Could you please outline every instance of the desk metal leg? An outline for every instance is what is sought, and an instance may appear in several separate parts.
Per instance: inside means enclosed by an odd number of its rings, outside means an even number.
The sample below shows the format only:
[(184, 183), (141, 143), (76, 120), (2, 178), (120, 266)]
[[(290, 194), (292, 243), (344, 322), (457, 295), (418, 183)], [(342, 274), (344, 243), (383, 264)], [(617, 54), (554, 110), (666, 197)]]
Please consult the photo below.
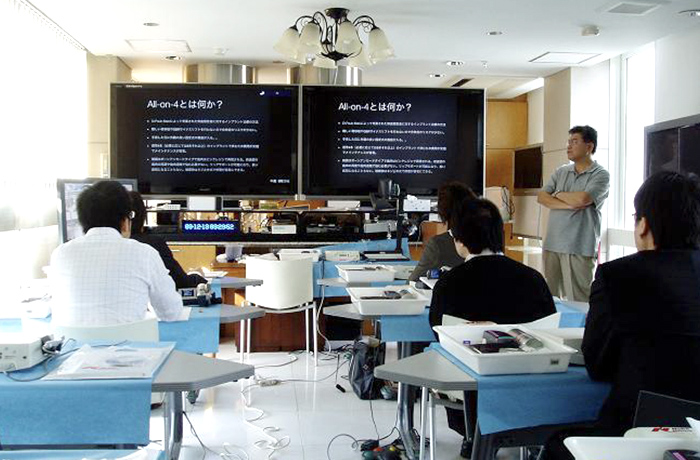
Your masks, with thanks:
[(430, 456), (431, 460), (436, 460), (436, 446), (435, 423), (435, 401), (433, 396), (429, 394), (429, 422), (430, 444)]
[(165, 429), (164, 434), (164, 447), (166, 460), (178, 460), (183, 437), (183, 392), (168, 392), (165, 397), (164, 418)]
[(304, 312), (305, 322), (305, 329), (306, 333), (305, 338), (305, 350), (308, 355), (310, 349), (309, 332), (309, 311), (307, 308)]
[[(416, 440), (413, 434), (413, 415), (414, 395), (410, 385), (399, 383), (398, 406), (398, 413), (399, 425), (398, 429), (404, 446), (407, 457), (411, 460), (415, 460), (417, 451)], [(411, 342), (399, 342), (398, 346), (399, 358), (402, 359), (411, 355)]]
[(315, 366), (318, 367), (318, 345), (317, 322), (317, 307), (314, 302), (312, 312), (312, 323), (313, 329), (312, 327), (313, 341), (313, 347)]
[[(427, 387), (421, 387), (421, 417), (420, 424), (421, 422), (420, 435), (419, 460), (425, 460), (425, 448), (426, 426), (428, 419), (428, 391), (429, 391)], [(431, 439), (431, 445), (432, 443), (432, 437)]]
[(493, 460), (495, 456), (494, 441), (494, 435), (481, 435), (479, 425), (477, 419), (474, 436), (474, 443), (472, 453), (471, 460)]
[(238, 323), (240, 324), (239, 329), (239, 346), (240, 362), (243, 363), (244, 361), (245, 347), (245, 343), (246, 321), (242, 320)]
[(252, 324), (252, 319), (247, 319), (246, 321), (247, 325), (246, 330), (246, 354), (248, 359), (250, 359), (251, 347)]

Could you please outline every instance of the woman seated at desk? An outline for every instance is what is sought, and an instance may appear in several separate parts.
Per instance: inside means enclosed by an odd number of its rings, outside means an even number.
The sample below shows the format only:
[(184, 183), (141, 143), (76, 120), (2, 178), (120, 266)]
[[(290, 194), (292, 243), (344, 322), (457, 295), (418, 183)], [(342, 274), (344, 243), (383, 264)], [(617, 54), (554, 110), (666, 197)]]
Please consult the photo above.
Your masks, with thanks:
[[(467, 199), (455, 210), (449, 235), (457, 252), (466, 261), (442, 276), (434, 287), (429, 316), (431, 325), (442, 325), (442, 315), (446, 314), (472, 321), (490, 321), (503, 324), (525, 323), (545, 317), (556, 312), (552, 296), (542, 275), (535, 270), (503, 255), (504, 244), (503, 225), (500, 213), (494, 204), (484, 199)], [(460, 455), (468, 459), (471, 454), (473, 433), (466, 434), (464, 412), (446, 407), (449, 427), (464, 436)], [(469, 423), (473, 429), (476, 422), (476, 398), (473, 392), (467, 402)]]
[(146, 208), (142, 197), (139, 192), (131, 191), (130, 194), (134, 216), (132, 220), (131, 238), (142, 243), (147, 244), (157, 250), (166, 267), (169, 271), (169, 275), (174, 281), (177, 289), (195, 287), (201, 283), (207, 283), (206, 279), (198, 274), (187, 274), (174, 257), (165, 240), (159, 236), (148, 233), (145, 228), (146, 212)]
[[(444, 266), (452, 268), (464, 262), (464, 258), (457, 253), (451, 236), (446, 231), (431, 238), (426, 244), (419, 262), (409, 277), (409, 281), (418, 281), (420, 277), (425, 276), (427, 271), (433, 269), (438, 269)], [(455, 211), (455, 207), (462, 203), (467, 198), (473, 199), (477, 197), (472, 190), (461, 182), (454, 181), (443, 184), (438, 191), (438, 197), (437, 212), (442, 222), (446, 224), (448, 230)]]

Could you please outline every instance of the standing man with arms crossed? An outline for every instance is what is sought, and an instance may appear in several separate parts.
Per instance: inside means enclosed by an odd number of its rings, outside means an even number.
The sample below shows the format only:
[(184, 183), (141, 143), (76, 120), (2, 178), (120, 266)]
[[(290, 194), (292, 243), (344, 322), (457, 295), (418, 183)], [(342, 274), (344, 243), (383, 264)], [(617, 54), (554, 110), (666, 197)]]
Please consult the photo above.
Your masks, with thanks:
[(565, 297), (569, 300), (588, 302), (601, 230), (601, 209), (609, 191), (609, 173), (592, 158), (597, 146), (597, 131), (588, 125), (570, 128), (567, 146), (567, 158), (574, 163), (559, 167), (552, 175), (547, 183), (538, 194), (538, 203), (550, 209), (548, 226), (543, 245), (543, 261), (545, 277), (552, 294)]

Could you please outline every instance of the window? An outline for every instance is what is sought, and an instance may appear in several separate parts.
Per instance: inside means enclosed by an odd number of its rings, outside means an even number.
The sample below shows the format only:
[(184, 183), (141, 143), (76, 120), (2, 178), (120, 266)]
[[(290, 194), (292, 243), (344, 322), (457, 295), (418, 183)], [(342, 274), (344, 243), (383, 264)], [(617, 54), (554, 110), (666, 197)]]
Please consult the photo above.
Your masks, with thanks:
[(634, 220), (632, 216), (634, 212), (633, 199), (644, 178), (644, 127), (654, 123), (655, 75), (655, 52), (653, 44), (647, 46), (635, 53), (623, 58), (623, 102), (623, 124), (622, 128), (624, 164), (622, 181), (623, 205), (623, 216), (619, 222), (625, 229), (632, 230), (634, 226)]
[[(0, 0), (0, 42), (5, 43), (3, 60), (7, 65), (0, 74), (0, 99), (3, 103), (0, 119), (3, 129), (0, 152), (0, 247), (4, 262), (0, 278), (11, 287), (19, 279), (42, 276), (37, 266), (44, 265), (52, 247), (46, 240), (56, 241), (57, 230), (53, 226), (56, 222), (56, 190), (55, 181), (57, 177), (83, 177), (87, 171), (87, 118), (86, 55), (84, 48), (25, 0)], [(37, 248), (44, 248), (44, 255), (36, 254)]]

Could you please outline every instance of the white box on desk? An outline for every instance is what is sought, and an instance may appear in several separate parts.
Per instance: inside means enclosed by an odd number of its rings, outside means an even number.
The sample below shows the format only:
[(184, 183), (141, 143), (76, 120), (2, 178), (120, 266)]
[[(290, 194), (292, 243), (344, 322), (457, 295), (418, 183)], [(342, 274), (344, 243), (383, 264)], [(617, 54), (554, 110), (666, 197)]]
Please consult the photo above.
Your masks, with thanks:
[(321, 254), (321, 251), (317, 249), (304, 249), (288, 248), (284, 248), (279, 250), (277, 254), (280, 260), (296, 260), (304, 258), (311, 258), (313, 262), (318, 262)]
[[(485, 375), (520, 374), (567, 372), (570, 358), (577, 350), (556, 342), (547, 335), (542, 335), (522, 325), (513, 324), (509, 325), (471, 325), (435, 326), (434, 330), (438, 333), (440, 345), (446, 350), (478, 374)], [(544, 343), (545, 348), (536, 351), (517, 353), (495, 353), (479, 354), (470, 350), (463, 342), (468, 340), (472, 344), (482, 343), (483, 333), (487, 330), (495, 330), (506, 332), (516, 328), (536, 337)]]
[[(351, 298), (352, 302), (356, 305), (359, 312), (364, 315), (419, 315), (424, 311), (425, 307), (429, 305), (429, 300), (414, 288), (406, 285), (400, 286), (372, 287), (350, 288), (346, 289)], [(363, 297), (383, 296), (384, 291), (391, 291), (398, 292), (402, 290), (406, 290), (411, 294), (412, 298), (390, 299), (363, 299)]]
[(395, 264), (386, 266), (391, 270), (394, 271), (394, 279), (408, 280), (410, 276), (413, 272), (417, 264)]
[(329, 261), (338, 262), (360, 261), (360, 252), (356, 250), (327, 250), (324, 252), (325, 260)]
[(355, 282), (390, 282), (394, 280), (394, 271), (388, 267), (380, 264), (355, 264), (353, 265), (337, 265), (336, 267), (341, 278), (350, 283)]

